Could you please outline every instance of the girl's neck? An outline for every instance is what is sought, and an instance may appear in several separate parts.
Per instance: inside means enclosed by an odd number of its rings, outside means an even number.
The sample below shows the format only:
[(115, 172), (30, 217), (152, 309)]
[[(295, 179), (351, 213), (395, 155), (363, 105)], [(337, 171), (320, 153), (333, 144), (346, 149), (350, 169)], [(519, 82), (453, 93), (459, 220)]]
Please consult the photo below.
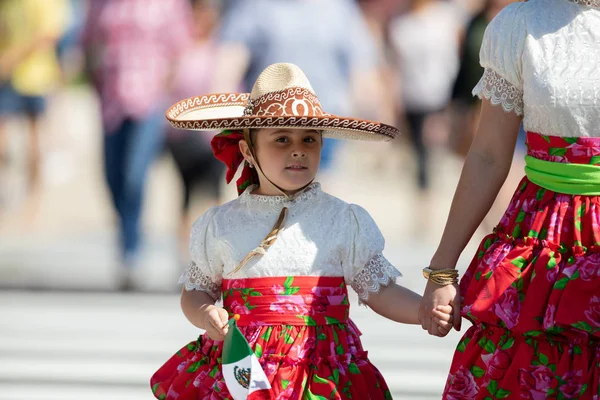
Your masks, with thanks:
[(283, 190), (283, 193), (274, 186), (270, 184), (265, 185), (261, 184), (251, 193), (253, 194), (265, 196), (283, 196), (284, 194), (289, 197), (292, 197), (304, 189), (305, 188), (300, 188), (295, 190), (289, 191)]

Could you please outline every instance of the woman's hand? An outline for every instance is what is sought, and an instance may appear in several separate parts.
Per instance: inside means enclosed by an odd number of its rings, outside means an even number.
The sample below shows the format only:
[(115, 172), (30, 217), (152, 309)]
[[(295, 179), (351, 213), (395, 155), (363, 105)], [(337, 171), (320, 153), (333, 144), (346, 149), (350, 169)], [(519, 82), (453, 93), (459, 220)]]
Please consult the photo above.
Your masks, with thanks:
[(227, 333), (228, 329), (227, 323), (229, 318), (228, 312), (223, 308), (211, 305), (202, 311), (204, 316), (202, 316), (204, 328), (209, 336), (213, 340), (222, 341)]
[[(447, 306), (452, 307), (452, 325), (456, 330), (460, 330), (461, 322), (460, 312), (461, 308), (460, 294), (458, 284), (442, 286), (436, 284), (430, 281), (427, 285), (419, 309), (419, 320), (423, 329), (427, 331), (432, 335), (442, 337), (448, 333), (445, 328), (447, 324), (441, 325), (438, 320), (442, 320), (442, 316), (447, 310)], [(449, 318), (444, 320), (449, 323)]]

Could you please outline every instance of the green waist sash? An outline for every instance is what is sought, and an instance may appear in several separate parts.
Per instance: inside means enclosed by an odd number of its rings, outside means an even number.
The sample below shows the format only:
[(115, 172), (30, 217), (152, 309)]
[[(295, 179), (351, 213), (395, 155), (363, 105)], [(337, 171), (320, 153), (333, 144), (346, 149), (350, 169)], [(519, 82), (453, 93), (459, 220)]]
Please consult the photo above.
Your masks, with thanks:
[(525, 156), (526, 165), (525, 170), (526, 175), (530, 181), (544, 188), (555, 192), (574, 195), (600, 196), (600, 166), (585, 164), (578, 164), (551, 162), (540, 160), (530, 156)]

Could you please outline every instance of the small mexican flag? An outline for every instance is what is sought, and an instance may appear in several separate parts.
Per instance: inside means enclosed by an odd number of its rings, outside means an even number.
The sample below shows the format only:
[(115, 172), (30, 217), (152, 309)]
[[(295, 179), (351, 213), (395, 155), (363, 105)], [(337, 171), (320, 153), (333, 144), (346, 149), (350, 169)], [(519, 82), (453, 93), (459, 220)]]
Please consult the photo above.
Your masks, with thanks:
[(224, 378), (229, 392), (234, 400), (246, 400), (254, 392), (266, 389), (272, 389), (263, 370), (247, 341), (240, 331), (237, 326), (236, 320), (240, 316), (236, 316), (228, 321), (229, 328), (224, 341), (222, 355), (222, 369)]

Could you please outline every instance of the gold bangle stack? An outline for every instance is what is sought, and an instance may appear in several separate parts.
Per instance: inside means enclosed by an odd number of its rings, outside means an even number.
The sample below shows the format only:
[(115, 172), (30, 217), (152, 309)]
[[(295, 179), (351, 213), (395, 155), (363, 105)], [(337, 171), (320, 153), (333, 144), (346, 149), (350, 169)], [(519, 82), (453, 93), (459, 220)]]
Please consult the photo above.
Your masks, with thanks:
[(446, 269), (434, 270), (428, 267), (423, 269), (423, 274), (425, 278), (434, 283), (443, 286), (452, 285), (458, 283), (458, 271), (455, 269)]

